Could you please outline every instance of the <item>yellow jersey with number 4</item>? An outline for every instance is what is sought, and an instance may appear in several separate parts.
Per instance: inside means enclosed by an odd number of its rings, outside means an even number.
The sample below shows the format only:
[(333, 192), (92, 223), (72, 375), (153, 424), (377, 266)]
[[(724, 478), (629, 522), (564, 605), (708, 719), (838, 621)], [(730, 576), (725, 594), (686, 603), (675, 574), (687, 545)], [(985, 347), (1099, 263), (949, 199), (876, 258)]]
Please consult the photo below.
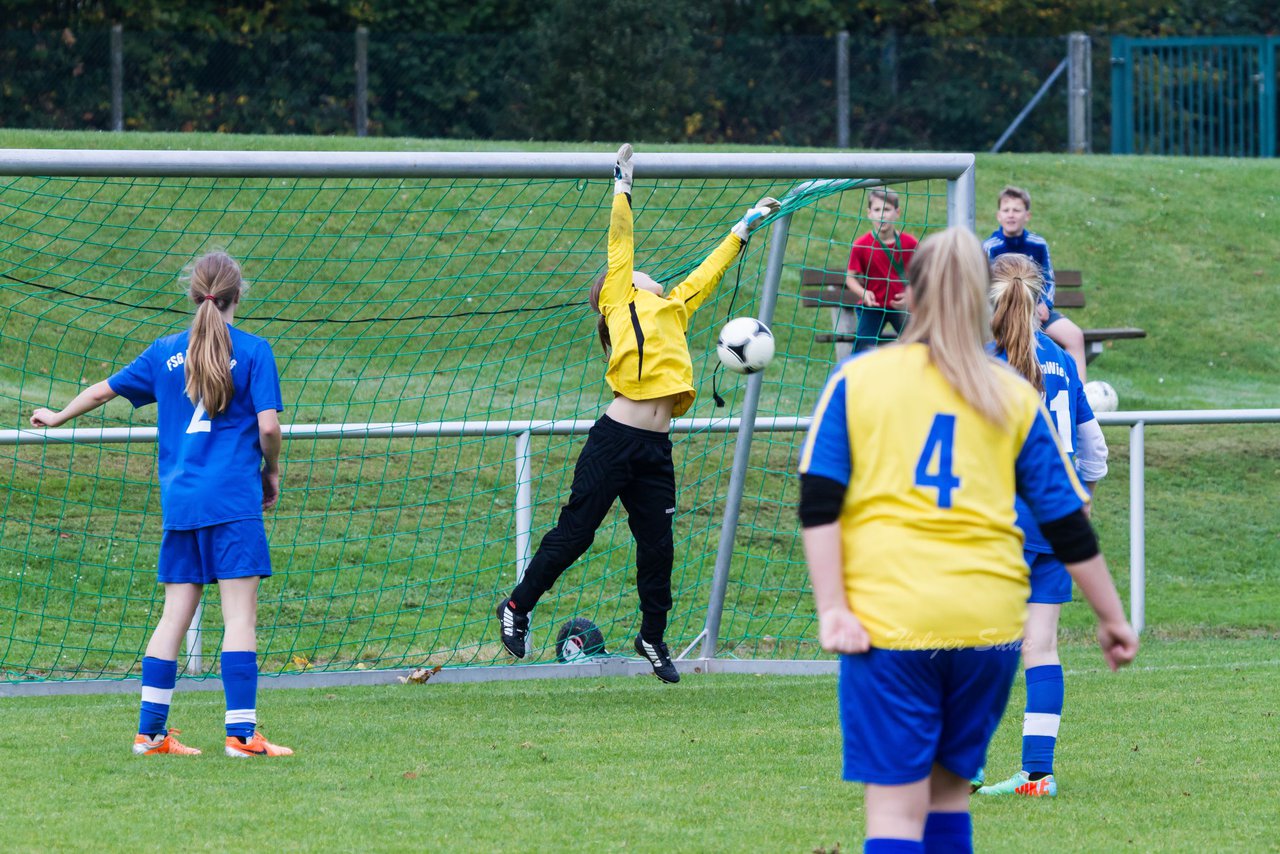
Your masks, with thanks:
[(845, 586), (850, 607), (869, 632), (874, 646), (892, 649), (959, 648), (1007, 643), (1021, 638), (1029, 587), (1020, 529), (1015, 525), (1014, 494), (1023, 497), (1041, 522), (1059, 519), (1079, 510), (1088, 499), (1058, 443), (1034, 387), (992, 359), (990, 369), (1009, 390), (1013, 409), (1003, 425), (990, 422), (962, 399), (930, 361), (926, 344), (890, 345), (846, 360), (837, 368), (822, 391), (802, 452), (799, 472), (831, 478), (848, 486), (840, 519)]

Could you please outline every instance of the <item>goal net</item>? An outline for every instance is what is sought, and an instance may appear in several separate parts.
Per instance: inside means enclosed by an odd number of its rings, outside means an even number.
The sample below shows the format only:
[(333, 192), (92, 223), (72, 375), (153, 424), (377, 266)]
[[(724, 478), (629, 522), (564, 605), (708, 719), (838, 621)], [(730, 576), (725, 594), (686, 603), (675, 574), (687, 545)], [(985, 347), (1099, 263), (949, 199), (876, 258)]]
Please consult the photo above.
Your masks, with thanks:
[[(263, 673), (507, 664), (491, 616), (565, 500), (586, 430), (610, 400), (586, 289), (604, 265), (613, 154), (370, 154), (9, 151), (0, 159), (0, 355), (0, 670), (0, 683), (135, 676), (163, 599), (155, 574), (161, 527), (152, 406), (135, 411), (121, 398), (57, 431), (26, 427), (32, 408), (64, 405), (79, 389), (119, 371), (155, 338), (185, 329), (192, 316), (178, 276), (196, 256), (218, 247), (238, 258), (251, 285), (235, 323), (273, 343), (285, 399), (282, 500), (266, 517), (274, 574), (260, 589), (259, 650)], [(868, 232), (868, 191), (888, 182), (901, 198), (901, 228), (913, 234), (972, 220), (972, 158), (967, 155), (645, 155), (636, 155), (636, 266), (663, 282), (679, 281), (709, 253), (745, 209), (765, 194), (784, 199), (783, 211), (754, 240), (693, 319), (689, 335), (698, 399), (673, 433), (678, 495), (670, 647), (690, 654), (793, 659), (819, 656), (795, 509), (795, 466), (802, 428), (836, 356), (830, 296), (816, 297), (814, 271), (845, 271), (853, 238)], [(622, 508), (615, 506), (589, 550), (534, 612), (532, 662), (553, 661), (558, 627), (577, 616), (599, 625), (610, 651), (628, 652), (638, 626), (633, 545)], [(716, 368), (718, 327), (735, 315), (771, 321), (779, 352), (765, 373), (747, 379)], [(188, 676), (210, 672), (222, 631), (213, 588), (183, 667)]]

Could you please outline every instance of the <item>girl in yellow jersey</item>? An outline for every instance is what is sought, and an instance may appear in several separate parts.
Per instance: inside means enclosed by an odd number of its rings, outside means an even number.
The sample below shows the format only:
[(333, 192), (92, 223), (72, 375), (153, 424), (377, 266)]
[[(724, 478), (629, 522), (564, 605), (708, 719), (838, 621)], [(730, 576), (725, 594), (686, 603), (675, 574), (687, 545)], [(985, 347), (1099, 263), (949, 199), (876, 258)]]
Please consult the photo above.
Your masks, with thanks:
[(672, 418), (686, 413), (695, 398), (692, 363), (686, 337), (690, 314), (704, 302), (745, 245), (752, 231), (780, 207), (769, 197), (750, 209), (705, 261), (668, 295), (653, 278), (633, 269), (632, 148), (628, 143), (618, 151), (608, 243), (608, 268), (590, 289), (590, 304), (600, 315), (598, 331), (609, 360), (605, 378), (615, 397), (591, 431), (575, 467), (570, 497), (553, 529), (547, 533), (517, 586), (496, 608), (503, 644), (517, 659), (525, 656), (530, 612), (562, 573), (588, 549), (598, 528), (616, 499), (621, 499), (637, 546), (637, 587), (642, 617), (634, 648), (650, 662), (656, 675), (666, 683), (680, 680), (663, 639), (671, 600), (675, 482), (669, 431)]
[(1138, 648), (1084, 510), (1088, 498), (1059, 447), (1035, 389), (983, 350), (989, 332), (988, 267), (980, 245), (972, 233), (953, 227), (922, 242), (914, 260), (907, 301), (913, 320), (900, 343), (842, 361), (821, 394), (802, 452), (800, 516), (824, 649), (842, 654), (839, 691), (846, 779), (865, 782), (866, 852), (972, 851), (968, 781), (983, 764), (987, 746), (1006, 704), (1018, 661), (1029, 587), (1020, 529), (1015, 525), (1014, 494), (1024, 501), (1099, 617), (1098, 639), (1111, 668), (1131, 662)]

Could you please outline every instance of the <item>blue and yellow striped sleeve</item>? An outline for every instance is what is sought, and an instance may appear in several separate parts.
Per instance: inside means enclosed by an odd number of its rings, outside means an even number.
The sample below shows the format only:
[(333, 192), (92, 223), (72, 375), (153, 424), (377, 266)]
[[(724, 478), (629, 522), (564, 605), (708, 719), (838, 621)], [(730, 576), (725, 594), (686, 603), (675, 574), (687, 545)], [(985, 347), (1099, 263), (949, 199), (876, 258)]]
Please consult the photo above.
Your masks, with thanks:
[(1039, 405), (1015, 462), (1017, 493), (1026, 502), (1037, 522), (1042, 524), (1062, 518), (1081, 509), (1088, 500), (1088, 495), (1079, 482), (1069, 458), (1058, 443), (1047, 412)]
[(852, 456), (846, 411), (847, 382), (842, 372), (837, 370), (828, 381), (815, 408), (813, 419), (801, 451), (799, 473), (821, 476), (848, 486), (852, 475)]

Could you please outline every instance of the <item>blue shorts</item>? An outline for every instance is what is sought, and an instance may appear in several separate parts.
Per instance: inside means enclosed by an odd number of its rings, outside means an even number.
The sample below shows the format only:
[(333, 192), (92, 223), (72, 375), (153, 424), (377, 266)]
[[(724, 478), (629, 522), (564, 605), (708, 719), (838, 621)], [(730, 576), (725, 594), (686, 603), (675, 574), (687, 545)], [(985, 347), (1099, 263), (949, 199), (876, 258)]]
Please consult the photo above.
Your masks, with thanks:
[(838, 693), (844, 742), (844, 780), (883, 785), (903, 785), (929, 777), (935, 763), (956, 775), (969, 780), (984, 766), (988, 744), (1003, 715), (1020, 658), (1020, 641), (1000, 646), (946, 650), (888, 650), (872, 648), (868, 653), (842, 656)]
[(247, 519), (188, 530), (164, 530), (157, 564), (159, 583), (178, 583), (209, 584), (219, 580), (255, 576), (267, 577), (271, 575), (270, 555), (262, 519)]
[(1024, 551), (1024, 558), (1030, 568), (1030, 584), (1031, 592), (1028, 603), (1061, 604), (1072, 601), (1072, 579), (1065, 566), (1052, 554)]

